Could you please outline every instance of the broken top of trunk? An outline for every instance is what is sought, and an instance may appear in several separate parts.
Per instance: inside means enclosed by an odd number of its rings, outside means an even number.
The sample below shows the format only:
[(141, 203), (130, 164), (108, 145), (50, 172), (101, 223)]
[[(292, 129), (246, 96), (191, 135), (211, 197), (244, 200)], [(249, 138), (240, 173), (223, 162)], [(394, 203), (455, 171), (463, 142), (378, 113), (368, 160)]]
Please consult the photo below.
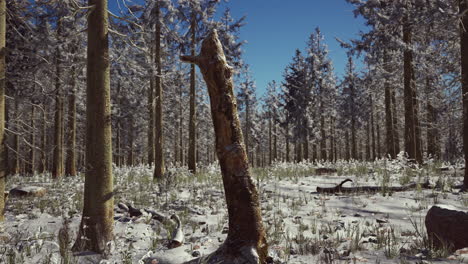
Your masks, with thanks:
[[(181, 56), (182, 61), (198, 65), (206, 82), (210, 98), (212, 119), (215, 131), (217, 155), (221, 169), (229, 218), (229, 230), (227, 238), (223, 245), (216, 251), (203, 259), (204, 263), (262, 263), (266, 262), (268, 250), (261, 216), (257, 190), (251, 178), (241, 129), (237, 111), (236, 101), (233, 91), (232, 68), (227, 64), (223, 49), (215, 29), (203, 40), (200, 54), (196, 56)], [(202, 260), (196, 260), (188, 263), (197, 263)]]

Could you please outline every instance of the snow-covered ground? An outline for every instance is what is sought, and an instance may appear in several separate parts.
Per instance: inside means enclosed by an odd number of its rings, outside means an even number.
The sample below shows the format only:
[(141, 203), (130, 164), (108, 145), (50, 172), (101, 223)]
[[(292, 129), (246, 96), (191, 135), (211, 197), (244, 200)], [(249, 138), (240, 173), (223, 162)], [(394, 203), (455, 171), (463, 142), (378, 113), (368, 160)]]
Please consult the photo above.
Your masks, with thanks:
[[(271, 255), (277, 263), (468, 263), (468, 253), (449, 254), (441, 250), (433, 250), (427, 242), (424, 223), (425, 214), (433, 204), (447, 204), (465, 211), (468, 206), (468, 195), (459, 193), (450, 187), (462, 183), (462, 172), (459, 168), (430, 162), (422, 168), (411, 168), (401, 157), (398, 161), (356, 162), (344, 162), (317, 164), (304, 163), (294, 164), (278, 163), (269, 168), (254, 168), (252, 173), (260, 193), (262, 213)], [(206, 255), (213, 251), (224, 241), (227, 231), (227, 214), (219, 168), (215, 164), (193, 176), (183, 168), (170, 169), (169, 180), (153, 184), (151, 168), (145, 166), (114, 168), (116, 193), (115, 202), (131, 203), (135, 208), (150, 209), (168, 216), (175, 213), (180, 217), (185, 235), (185, 245), (175, 249), (167, 249), (167, 242), (174, 227), (157, 222), (148, 213), (135, 219), (115, 206), (115, 236), (110, 257), (102, 261), (99, 256), (84, 252), (75, 257), (69, 250), (74, 241), (80, 220), (82, 202), (83, 176), (67, 177), (58, 181), (52, 180), (48, 174), (31, 177), (10, 176), (7, 183), (8, 190), (17, 186), (44, 186), (49, 192), (42, 198), (8, 198), (5, 221), (0, 228), (0, 263), (149, 263), (155, 257), (162, 263), (179, 263), (199, 255)], [(354, 180), (344, 186), (397, 186), (411, 182), (423, 182), (428, 179), (439, 187), (431, 191), (419, 188), (405, 192), (365, 194), (333, 195), (317, 194), (316, 187), (331, 187), (347, 178)], [(316, 171), (318, 167), (335, 168), (336, 173), (317, 175)], [(449, 170), (439, 171), (440, 166), (445, 166)]]

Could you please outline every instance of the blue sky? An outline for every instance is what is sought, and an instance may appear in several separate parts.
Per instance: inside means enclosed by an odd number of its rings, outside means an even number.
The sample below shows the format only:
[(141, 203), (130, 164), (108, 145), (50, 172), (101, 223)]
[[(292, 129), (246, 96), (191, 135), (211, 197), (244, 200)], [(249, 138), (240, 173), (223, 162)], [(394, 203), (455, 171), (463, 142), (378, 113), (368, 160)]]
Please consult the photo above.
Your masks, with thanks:
[(339, 76), (343, 73), (347, 60), (345, 51), (339, 45), (335, 37), (345, 40), (356, 38), (360, 30), (365, 30), (363, 18), (354, 18), (353, 7), (344, 0), (232, 0), (223, 6), (229, 6), (234, 17), (247, 16), (247, 24), (241, 29), (241, 38), (248, 41), (244, 48), (245, 52), (244, 59), (250, 65), (260, 94), (264, 91), (268, 82), (272, 80), (281, 81), (284, 69), (291, 60), (296, 48), (304, 49), (309, 35), (318, 26), (321, 30), (329, 49), (336, 71)]
[[(244, 47), (244, 59), (250, 66), (258, 88), (258, 94), (262, 94), (270, 80), (282, 81), (282, 75), (285, 68), (290, 61), (296, 48), (304, 49), (308, 36), (318, 26), (324, 34), (337, 75), (341, 77), (347, 61), (345, 52), (336, 41), (335, 37), (345, 40), (356, 38), (359, 31), (366, 30), (362, 18), (355, 18), (353, 14), (353, 7), (344, 0), (231, 0), (227, 3), (223, 3), (219, 9), (219, 13), (223, 12), (226, 6), (230, 6), (233, 17), (239, 18), (245, 14), (247, 24), (242, 28), (240, 37), (248, 42)], [(122, 0), (109, 0), (109, 6), (111, 10), (115, 10), (117, 1)]]

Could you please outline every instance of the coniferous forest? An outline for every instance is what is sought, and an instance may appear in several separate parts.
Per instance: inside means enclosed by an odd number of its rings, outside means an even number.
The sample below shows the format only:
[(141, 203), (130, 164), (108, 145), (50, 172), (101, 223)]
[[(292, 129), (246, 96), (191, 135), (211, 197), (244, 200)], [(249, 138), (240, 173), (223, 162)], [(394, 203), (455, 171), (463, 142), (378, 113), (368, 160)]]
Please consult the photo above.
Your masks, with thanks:
[[(344, 6), (362, 29), (346, 40), (327, 31), (327, 25), (305, 23), (309, 33), (289, 51), (289, 63), (264, 87), (257, 86), (258, 67), (249, 63), (249, 41), (242, 32), (249, 26), (249, 16), (235, 16), (232, 11), (247, 0), (0, 0), (0, 263), (149, 263), (153, 264), (210, 263), (468, 263), (468, 121), (468, 0), (332, 0), (338, 6)], [(304, 1), (283, 1), (300, 9)], [(311, 5), (321, 9), (326, 1), (313, 1)], [(334, 53), (345, 53), (338, 62)], [(267, 14), (269, 1), (262, 0)], [(270, 27), (268, 34), (274, 35), (276, 28)], [(330, 50), (330, 42), (340, 48)], [(343, 71), (335, 66), (342, 63)]]

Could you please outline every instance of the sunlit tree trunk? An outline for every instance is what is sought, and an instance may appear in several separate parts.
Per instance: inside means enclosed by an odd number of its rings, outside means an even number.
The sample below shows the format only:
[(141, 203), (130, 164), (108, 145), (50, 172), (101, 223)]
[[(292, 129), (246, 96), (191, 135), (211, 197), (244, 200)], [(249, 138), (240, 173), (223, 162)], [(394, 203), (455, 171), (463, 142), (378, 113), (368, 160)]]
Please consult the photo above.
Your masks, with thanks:
[(112, 170), (112, 145), (110, 95), (110, 73), (108, 39), (108, 23), (107, 0), (89, 0), (88, 5), (93, 6), (88, 15), (88, 38), (87, 61), (87, 93), (86, 121), (86, 172), (84, 188), (84, 201), (82, 219), (73, 251), (91, 251), (101, 253), (106, 253), (110, 250), (108, 242), (113, 241), (114, 207), (114, 194)]
[[(233, 91), (232, 69), (227, 64), (221, 44), (214, 30), (203, 42), (200, 55), (181, 58), (185, 61), (197, 64), (200, 68), (208, 88), (210, 98), (212, 118), (214, 126), (218, 159), (221, 169), (228, 210), (229, 224), (229, 231), (225, 242), (218, 250), (203, 259), (202, 263), (265, 263), (268, 255), (268, 247), (266, 242), (265, 233), (262, 222), (258, 193), (250, 175), (248, 162), (240, 124), (237, 112), (236, 100)], [(200, 263), (198, 259), (190, 263)]]

